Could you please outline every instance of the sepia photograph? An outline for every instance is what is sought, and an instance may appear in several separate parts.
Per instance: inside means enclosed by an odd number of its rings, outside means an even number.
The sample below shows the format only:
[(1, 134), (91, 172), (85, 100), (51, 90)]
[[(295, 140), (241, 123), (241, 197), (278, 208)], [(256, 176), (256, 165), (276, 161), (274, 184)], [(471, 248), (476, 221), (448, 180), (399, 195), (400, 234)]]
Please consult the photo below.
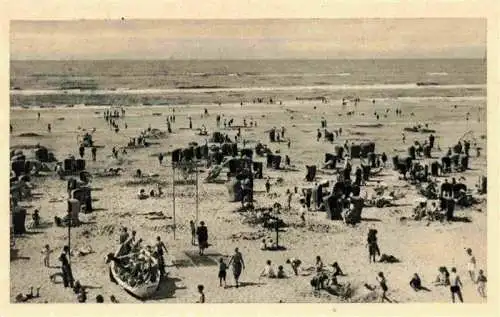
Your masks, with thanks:
[(487, 120), (487, 18), (389, 18), (137, 19), (121, 16), (108, 19), (38, 20), (11, 20), (9, 33), (10, 163), (10, 303), (115, 303), (246, 304), (299, 303), (381, 303), (484, 304), (488, 303)]

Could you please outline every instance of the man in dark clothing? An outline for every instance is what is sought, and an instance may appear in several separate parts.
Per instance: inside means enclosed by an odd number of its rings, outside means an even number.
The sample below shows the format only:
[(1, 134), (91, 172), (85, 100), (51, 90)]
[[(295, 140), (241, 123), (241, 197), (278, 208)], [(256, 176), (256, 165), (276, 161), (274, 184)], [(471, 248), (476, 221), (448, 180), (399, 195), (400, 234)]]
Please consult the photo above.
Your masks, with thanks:
[(79, 150), (79, 154), (82, 159), (83, 159), (85, 152), (85, 148), (83, 144), (80, 144)]
[(433, 134), (432, 133), (429, 137), (429, 143), (431, 150), (434, 146), (435, 138)]
[(96, 161), (96, 155), (97, 149), (94, 145), (91, 150), (92, 158), (93, 161)]
[(163, 154), (164, 153), (160, 153), (158, 157), (159, 163), (161, 166), (164, 157)]
[(59, 260), (61, 263), (63, 282), (65, 288), (69, 287), (73, 288), (74, 284), (74, 280), (72, 272), (71, 266), (69, 263), (68, 257), (70, 250), (68, 246), (64, 246), (63, 251), (60, 256)]
[(360, 167), (359, 166), (356, 168), (355, 175), (355, 183), (357, 186), (361, 186), (362, 178), (362, 171)]
[(164, 256), (164, 252), (168, 254), (168, 251), (165, 245), (159, 236), (156, 239), (157, 241), (155, 245), (156, 249), (154, 253), (154, 256), (158, 259), (158, 263), (160, 271), (160, 275), (164, 277), (165, 272), (165, 268), (164, 270), (165, 265)]
[(204, 222), (202, 221), (201, 220), (200, 225), (197, 229), (196, 232), (198, 238), (199, 254), (202, 255), (203, 255), (204, 249), (208, 247), (208, 232), (207, 227), (206, 227)]

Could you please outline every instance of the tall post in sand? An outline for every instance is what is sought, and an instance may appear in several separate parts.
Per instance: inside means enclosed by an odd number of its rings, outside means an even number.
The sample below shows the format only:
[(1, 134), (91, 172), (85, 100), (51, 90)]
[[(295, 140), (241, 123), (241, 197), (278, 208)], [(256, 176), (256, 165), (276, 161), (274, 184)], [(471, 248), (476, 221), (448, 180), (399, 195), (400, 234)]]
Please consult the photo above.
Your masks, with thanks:
[(175, 203), (175, 163), (173, 163), (172, 166), (172, 182), (173, 192), (172, 196), (173, 208), (173, 235), (174, 241), (176, 238), (176, 222)]
[(69, 248), (68, 257), (68, 261), (71, 265), (71, 236), (72, 218), (72, 213), (71, 206), (69, 200), (68, 201), (68, 240), (68, 250)]
[(195, 162), (196, 176), (195, 184), (196, 188), (196, 222), (194, 223), (198, 223), (199, 209), (199, 194), (198, 177), (199, 176), (198, 169), (198, 164), (196, 163)]

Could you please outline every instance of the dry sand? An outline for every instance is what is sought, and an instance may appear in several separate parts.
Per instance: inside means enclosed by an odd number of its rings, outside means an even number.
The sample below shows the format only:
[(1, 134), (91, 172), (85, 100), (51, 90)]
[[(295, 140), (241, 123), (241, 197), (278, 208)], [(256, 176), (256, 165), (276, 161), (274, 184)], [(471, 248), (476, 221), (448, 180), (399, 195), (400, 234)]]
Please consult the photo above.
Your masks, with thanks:
[[(176, 122), (173, 126), (174, 133), (149, 148), (129, 151), (121, 167), (126, 170), (120, 178), (93, 178), (92, 187), (102, 189), (93, 192), (95, 212), (81, 217), (91, 223), (72, 229), (72, 246), (77, 247), (89, 245), (97, 252), (86, 256), (72, 258), (74, 277), (89, 287), (90, 302), (99, 294), (103, 294), (107, 303), (111, 294), (121, 302), (138, 302), (109, 280), (104, 256), (117, 248), (119, 226), (126, 226), (151, 244), (159, 234), (169, 247), (169, 260), (186, 260), (185, 251), (196, 250), (190, 243), (189, 221), (195, 217), (194, 186), (177, 187), (176, 212), (179, 228), (176, 241), (166, 227), (172, 220), (148, 220), (137, 213), (159, 210), (172, 216), (172, 168), (159, 166), (155, 153), (170, 151), (191, 141), (203, 142), (203, 138), (188, 129), (187, 115), (192, 115), (195, 128), (205, 124), (211, 133), (215, 128), (215, 115), (220, 113), (240, 124), (244, 118), (257, 120), (258, 128), (242, 129), (244, 139), (268, 141), (266, 130), (274, 126), (287, 128), (287, 136), (292, 139), (291, 150), (284, 143), (268, 145), (273, 149), (289, 155), (298, 172), (264, 170), (264, 176), (270, 176), (273, 184), (279, 176), (284, 179), (283, 185), (273, 185), (271, 191), (279, 196), (276, 200), (265, 195), (264, 180), (256, 180), (255, 197), (258, 206), (269, 206), (275, 201), (285, 203), (285, 189), (305, 185), (305, 164), (322, 164), (325, 152), (332, 152), (332, 145), (326, 141), (315, 142), (321, 116), (327, 117), (329, 130), (342, 127), (344, 134), (336, 143), (346, 140), (367, 139), (376, 141), (376, 151), (392, 154), (394, 150), (405, 151), (408, 145), (401, 144), (401, 134), (405, 126), (426, 122), (437, 131), (438, 143), (444, 151), (468, 130), (473, 130), (482, 149), (481, 157), (472, 159), (471, 169), (461, 175), (466, 176), (468, 186), (474, 186), (479, 175), (486, 175), (486, 140), (478, 138), (486, 133), (486, 117), (477, 122), (477, 106), (485, 107), (485, 101), (410, 100), (400, 101), (384, 100), (373, 106), (369, 101), (362, 101), (357, 110), (366, 114), (346, 117), (337, 100), (325, 105), (315, 102), (285, 102), (283, 106), (266, 104), (190, 106), (176, 107)], [(365, 208), (362, 215), (367, 220), (353, 228), (336, 221), (327, 220), (323, 212), (307, 213), (307, 223), (328, 232), (313, 231), (308, 228), (289, 228), (279, 238), (288, 250), (280, 252), (259, 251), (260, 240), (231, 239), (232, 234), (262, 230), (242, 223), (243, 216), (232, 211), (241, 204), (229, 202), (226, 187), (220, 184), (200, 184), (200, 219), (207, 223), (211, 247), (207, 252), (231, 255), (236, 246), (242, 251), (247, 267), (241, 278), (246, 287), (225, 289), (218, 286), (217, 266), (169, 267), (169, 279), (152, 302), (194, 303), (197, 299), (196, 284), (205, 284), (207, 303), (220, 303), (339, 302), (337, 298), (325, 295), (314, 297), (309, 283), (310, 277), (299, 276), (281, 280), (259, 279), (259, 273), (268, 258), (276, 265), (283, 264), (288, 257), (299, 257), (306, 267), (314, 264), (315, 255), (320, 255), (326, 264), (337, 261), (347, 275), (338, 280), (356, 285), (376, 284), (375, 277), (380, 270), (384, 272), (388, 281), (389, 297), (399, 302), (450, 302), (449, 289), (432, 285), (439, 266), (456, 267), (464, 282), (464, 298), (467, 303), (484, 301), (478, 295), (466, 272), (466, 247), (472, 248), (480, 267), (486, 271), (487, 224), (486, 203), (457, 211), (457, 216), (470, 216), (471, 223), (456, 222), (449, 224), (401, 221), (399, 217), (410, 216), (417, 193), (398, 178), (397, 173), (389, 168), (379, 178), (389, 186), (406, 193), (406, 197), (398, 202), (403, 206), (380, 209)], [(11, 122), (15, 130), (11, 136), (11, 146), (41, 144), (53, 150), (59, 160), (70, 154), (77, 156), (77, 127), (97, 130), (94, 135), (95, 143), (106, 147), (98, 150), (96, 163), (90, 160), (90, 150), (85, 151), (89, 171), (117, 165), (111, 157), (111, 147), (124, 145), (148, 126), (166, 130), (165, 117), (171, 113), (171, 107), (127, 107), (126, 121), (129, 127), (117, 133), (110, 130), (102, 117), (103, 107), (32, 109), (11, 109)], [(50, 261), (57, 265), (57, 256), (67, 239), (67, 229), (50, 227), (16, 239), (19, 255), (27, 258), (11, 261), (11, 300), (20, 292), (25, 293), (30, 286), (41, 286), (41, 298), (32, 302), (77, 302), (73, 292), (49, 281), (49, 275), (58, 270), (43, 267), (40, 250), (47, 243), (57, 250)], [(40, 199), (26, 202), (29, 215), (36, 208), (40, 208), (42, 220), (51, 221), (54, 216), (64, 214), (66, 207), (66, 183), (53, 176), (36, 178), (36, 192), (43, 194)], [(132, 174), (139, 168), (146, 173), (158, 173), (167, 197), (158, 199), (137, 200), (136, 195), (141, 187), (149, 191), (153, 186), (127, 186), (126, 182), (133, 179)], [(369, 264), (365, 240), (369, 227), (378, 229), (381, 252), (399, 257), (401, 264)], [(407, 284), (415, 271), (419, 273), (423, 282), (432, 291), (415, 293)], [(373, 115), (374, 108), (379, 111), (400, 106), (404, 112), (403, 118), (396, 118), (393, 112), (377, 121)], [(290, 223), (299, 223), (298, 202), (293, 201), (293, 211), (283, 217)], [(407, 133), (407, 142), (426, 139), (425, 134)], [(381, 123), (382, 128), (355, 128), (354, 124)], [(22, 132), (36, 132), (42, 137), (30, 138), (17, 137)], [(211, 116), (202, 119), (201, 115), (206, 106)], [(113, 234), (107, 234), (103, 228), (112, 226), (115, 230)], [(46, 131), (47, 123), (52, 123), (52, 134)], [(465, 121), (465, 112), (471, 112), (471, 120)], [(274, 233), (263, 231), (267, 237), (274, 238)], [(228, 285), (234, 283), (229, 272)], [(365, 293), (361, 289), (357, 293), (358, 298)], [(363, 137), (352, 132), (366, 132)], [(37, 111), (41, 112), (41, 119), (37, 121)], [(290, 266), (285, 265), (286, 271), (291, 274)], [(319, 178), (331, 177), (320, 173)]]

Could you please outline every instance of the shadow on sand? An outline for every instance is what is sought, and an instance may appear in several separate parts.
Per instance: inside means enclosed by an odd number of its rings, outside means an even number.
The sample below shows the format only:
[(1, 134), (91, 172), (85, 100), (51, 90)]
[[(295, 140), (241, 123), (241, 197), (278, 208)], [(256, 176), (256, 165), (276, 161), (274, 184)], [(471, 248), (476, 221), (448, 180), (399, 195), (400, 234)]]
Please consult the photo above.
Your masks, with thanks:
[[(240, 282), (239, 284), (239, 288), (251, 286), (256, 286), (267, 285), (264, 283), (244, 282)], [(229, 285), (225, 288), (236, 288), (236, 286), (234, 285)]]
[(150, 298), (150, 300), (159, 300), (169, 298), (174, 298), (175, 292), (177, 290), (182, 289), (186, 289), (186, 287), (185, 286), (179, 287), (176, 286), (176, 282), (178, 282), (182, 280), (178, 278), (171, 278), (167, 277), (166, 279), (162, 280), (162, 281), (159, 286), (159, 288), (155, 295)]

